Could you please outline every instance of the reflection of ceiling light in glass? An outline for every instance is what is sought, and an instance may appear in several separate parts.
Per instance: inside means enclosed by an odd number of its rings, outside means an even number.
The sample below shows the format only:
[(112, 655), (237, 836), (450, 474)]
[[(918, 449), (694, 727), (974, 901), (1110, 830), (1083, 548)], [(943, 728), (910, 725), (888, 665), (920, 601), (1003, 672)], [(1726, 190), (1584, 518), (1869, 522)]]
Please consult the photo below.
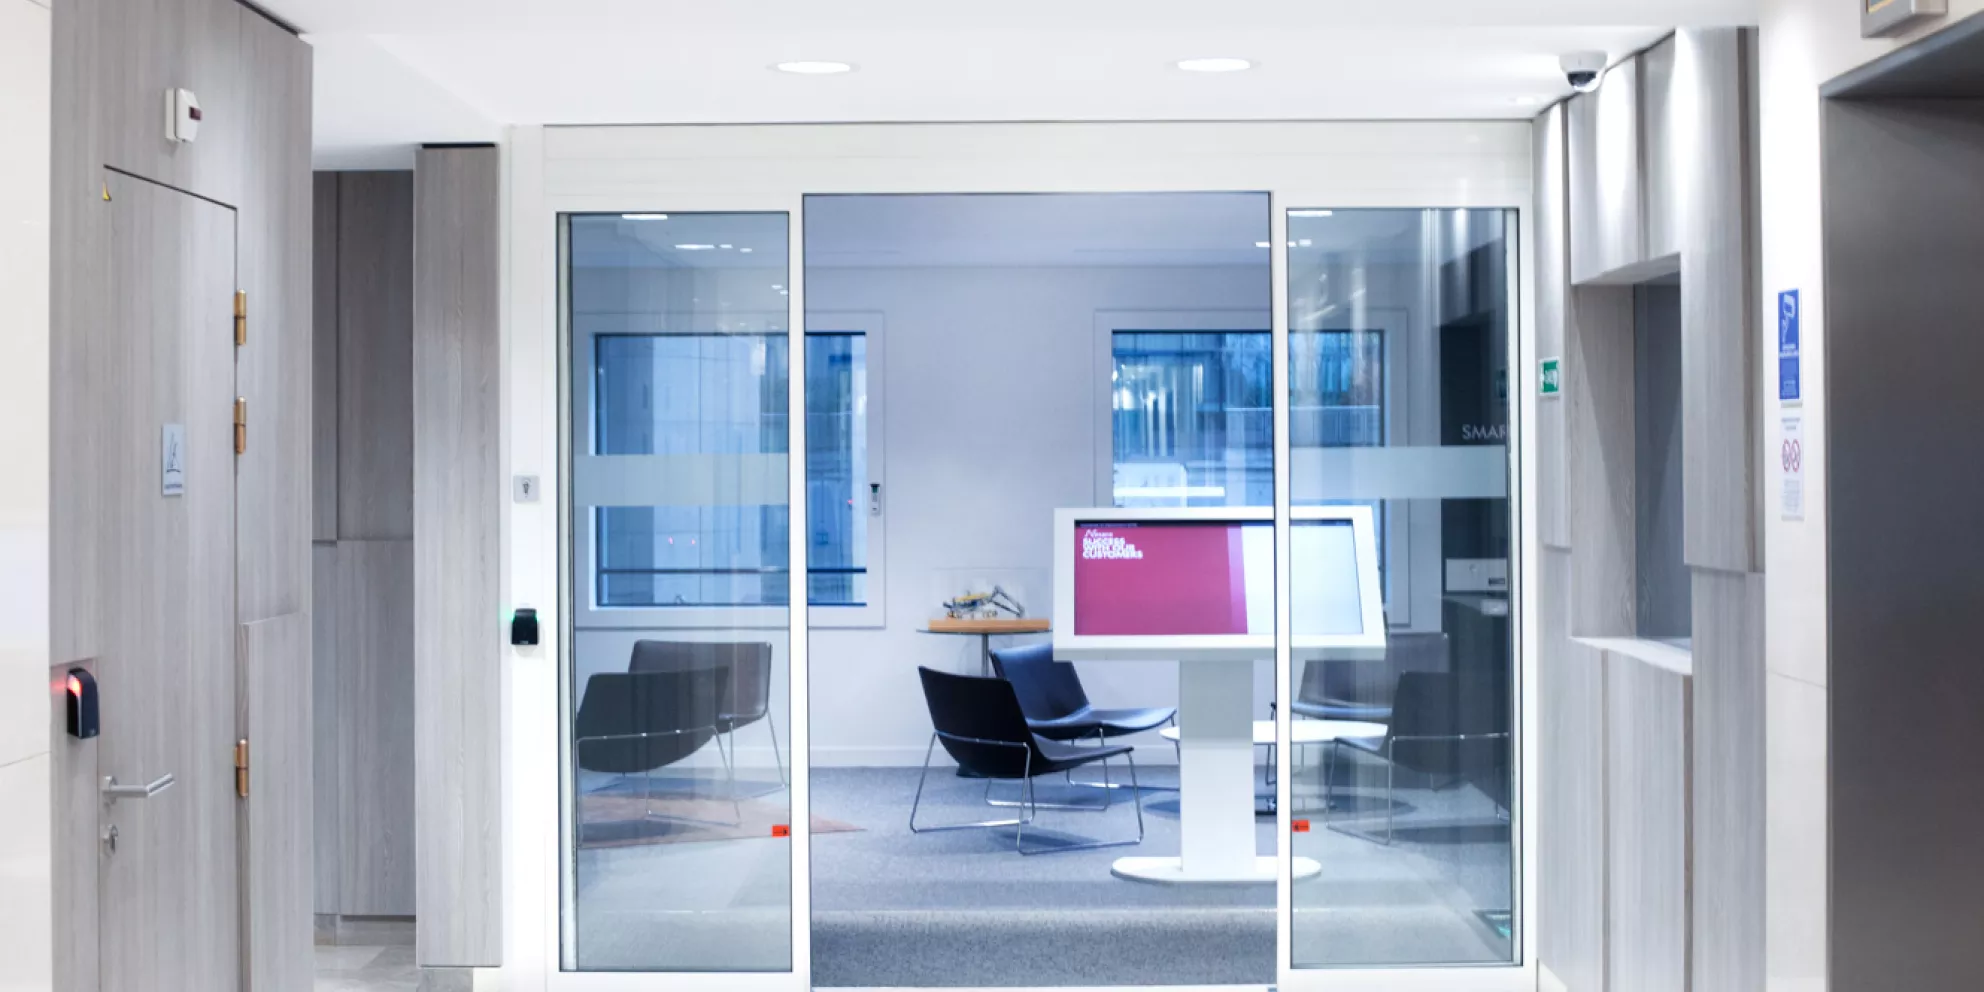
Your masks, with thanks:
[(775, 290), (783, 290), (785, 287), (781, 284), (773, 284), (771, 288)]
[(1304, 209), (1300, 210), (1290, 210), (1290, 217), (1307, 218), (1333, 217), (1334, 210), (1322, 209)]
[(1219, 73), (1243, 71), (1253, 67), (1253, 63), (1247, 59), (1226, 57), (1184, 59), (1176, 63), (1177, 68), (1191, 72)]
[(624, 213), (620, 215), (623, 220), (634, 221), (664, 221), (668, 219), (668, 215), (664, 213)]
[(849, 73), (855, 68), (849, 63), (834, 61), (817, 61), (804, 60), (778, 63), (773, 68), (781, 72), (806, 75), (827, 75)]
[(717, 246), (710, 244), (677, 244), (673, 248), (683, 251), (701, 251), (714, 250)]
[(731, 244), (722, 244), (718, 246), (722, 249), (727, 250), (734, 248)]
[(1271, 247), (1271, 243), (1267, 241), (1259, 241), (1254, 244), (1256, 248), (1266, 249)]
[(740, 253), (751, 253), (755, 250), (749, 247), (746, 247), (738, 249)]

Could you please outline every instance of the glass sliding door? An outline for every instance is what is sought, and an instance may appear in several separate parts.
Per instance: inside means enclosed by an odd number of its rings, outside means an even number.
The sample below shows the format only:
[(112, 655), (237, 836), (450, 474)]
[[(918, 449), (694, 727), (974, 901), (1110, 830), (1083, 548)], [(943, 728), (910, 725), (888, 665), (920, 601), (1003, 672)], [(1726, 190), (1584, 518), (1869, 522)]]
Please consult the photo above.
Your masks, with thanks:
[[(791, 384), (787, 214), (767, 212), (567, 215), (562, 224), (568, 383), (569, 647), (564, 692), (562, 969), (570, 971), (791, 973), (793, 962), (790, 621), (792, 603)], [(843, 563), (838, 592), (858, 596), (857, 574)]]
[[(1497, 209), (1296, 209), (1287, 211), (1287, 269), (1291, 662), (1288, 707), (1294, 854), (1322, 865), (1320, 876), (1293, 881), (1290, 960), (1295, 970), (1518, 964), (1519, 826), (1516, 816), (1516, 682), (1511, 407), (1515, 214)], [(1332, 563), (1347, 560), (1345, 517), (1367, 515), (1375, 527), (1384, 634), (1381, 645), (1354, 649), (1308, 648), (1309, 632), (1330, 629), (1340, 603), (1353, 599)]]

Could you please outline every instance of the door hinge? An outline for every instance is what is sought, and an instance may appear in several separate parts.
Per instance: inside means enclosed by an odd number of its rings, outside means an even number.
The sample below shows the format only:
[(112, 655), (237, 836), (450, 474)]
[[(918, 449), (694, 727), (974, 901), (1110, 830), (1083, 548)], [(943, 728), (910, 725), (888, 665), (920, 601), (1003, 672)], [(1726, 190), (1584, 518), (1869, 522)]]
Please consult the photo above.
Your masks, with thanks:
[(247, 337), (247, 295), (245, 291), (237, 291), (234, 300), (234, 326), (235, 346), (240, 347), (246, 344)]
[(234, 450), (237, 455), (245, 453), (247, 442), (247, 404), (245, 398), (237, 397), (234, 409)]
[(234, 749), (235, 784), (238, 796), (246, 799), (250, 793), (249, 743), (247, 739), (240, 739)]

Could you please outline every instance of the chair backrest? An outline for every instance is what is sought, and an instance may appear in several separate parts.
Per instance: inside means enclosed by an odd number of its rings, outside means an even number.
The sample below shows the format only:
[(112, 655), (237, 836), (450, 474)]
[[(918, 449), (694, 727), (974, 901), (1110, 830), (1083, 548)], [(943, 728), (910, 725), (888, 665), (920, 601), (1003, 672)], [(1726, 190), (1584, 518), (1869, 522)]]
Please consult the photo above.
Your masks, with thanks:
[(700, 642), (651, 640), (643, 639), (635, 643), (629, 665), (629, 672), (650, 672), (725, 667), (731, 671), (730, 696), (725, 713), (742, 722), (763, 717), (768, 706), (771, 686), (772, 644), (764, 642)]
[(1407, 672), (1400, 677), (1387, 735), (1393, 739), (1393, 759), (1402, 765), (1426, 772), (1458, 773), (1466, 766), (1506, 764), (1511, 720), (1508, 679), (1482, 675), (1459, 675), (1443, 672)]
[(960, 766), (990, 778), (1016, 778), (1025, 776), (1030, 752), (1036, 768), (1045, 764), (1011, 683), (1003, 679), (952, 674), (923, 667), (918, 670), (932, 723), (944, 748)]
[(1054, 661), (1052, 644), (1043, 642), (994, 650), (992, 656), (995, 672), (1012, 685), (1025, 716), (1037, 720), (1057, 719), (1080, 711), (1091, 705), (1073, 664)]
[(1391, 705), (1397, 683), (1405, 673), (1449, 671), (1449, 638), (1445, 632), (1428, 632), (1395, 632), (1388, 634), (1385, 660), (1382, 664), (1354, 661), (1310, 661), (1305, 664), (1297, 696), (1300, 701), (1318, 703), (1331, 702), (1373, 706)]
[(703, 747), (716, 735), (718, 720), (728, 696), (729, 673), (720, 667), (665, 672), (601, 673), (589, 676), (574, 723), (578, 765), (587, 770), (624, 774), (652, 770), (679, 761)]

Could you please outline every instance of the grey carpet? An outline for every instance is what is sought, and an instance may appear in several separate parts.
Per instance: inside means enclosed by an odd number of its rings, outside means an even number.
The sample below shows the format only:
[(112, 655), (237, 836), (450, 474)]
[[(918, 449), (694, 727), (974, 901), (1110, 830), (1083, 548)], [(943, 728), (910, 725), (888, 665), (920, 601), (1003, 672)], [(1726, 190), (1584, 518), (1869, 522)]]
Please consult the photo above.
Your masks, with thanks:
[[(1115, 879), (1108, 867), (1119, 856), (1176, 854), (1178, 847), (1177, 794), (1146, 792), (1146, 840), (1139, 846), (1022, 857), (1013, 852), (1010, 828), (921, 834), (906, 829), (916, 769), (815, 769), (814, 813), (860, 827), (860, 832), (817, 836), (812, 841), (814, 978), (823, 987), (1193, 984), (1269, 984), (1274, 978), (1274, 889), (1270, 886), (1159, 886)], [(1492, 963), (1510, 959), (1509, 942), (1480, 921), (1476, 911), (1509, 908), (1509, 833), (1489, 802), (1469, 787), (1435, 790), (1402, 777), (1396, 794), (1397, 840), (1388, 847), (1325, 829), (1329, 821), (1383, 828), (1382, 776), (1347, 766), (1338, 780), (1348, 801), (1332, 820), (1311, 809), (1315, 830), (1294, 836), (1295, 853), (1321, 861), (1323, 876), (1297, 884), (1293, 958), (1302, 966)], [(785, 846), (754, 840), (584, 851), (578, 857), (578, 948), (584, 968), (711, 970), (783, 968), (790, 925)], [(1136, 818), (1125, 794), (1103, 813), (1042, 811), (1038, 839), (1075, 841), (1133, 837)], [(980, 803), (984, 785), (942, 771), (931, 774), (924, 809), (931, 823), (1008, 816)], [(1094, 800), (1098, 791), (1042, 788), (1042, 801)], [(1257, 851), (1274, 852), (1272, 819), (1257, 820)], [(1297, 777), (1297, 798), (1319, 794), (1318, 768)], [(1175, 783), (1175, 768), (1146, 768), (1145, 784)]]

